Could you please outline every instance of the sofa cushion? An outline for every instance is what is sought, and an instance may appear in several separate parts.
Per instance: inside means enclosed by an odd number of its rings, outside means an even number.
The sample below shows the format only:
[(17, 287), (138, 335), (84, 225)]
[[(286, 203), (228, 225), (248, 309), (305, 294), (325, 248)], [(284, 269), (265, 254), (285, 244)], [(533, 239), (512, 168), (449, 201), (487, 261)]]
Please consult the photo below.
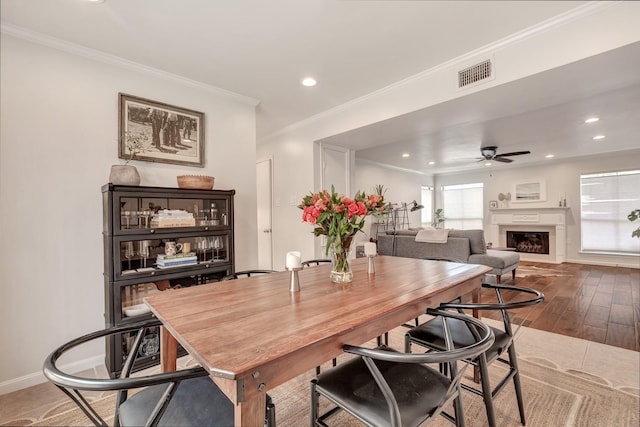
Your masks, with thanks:
[(470, 254), (468, 263), (485, 265), (493, 268), (502, 270), (508, 267), (519, 263), (520, 257), (517, 252), (509, 251), (489, 250), (484, 254)]
[(456, 230), (454, 229), (449, 231), (449, 237), (459, 237), (468, 238), (470, 246), (471, 254), (484, 254), (487, 252), (486, 248), (486, 244), (484, 236), (484, 230)]
[(416, 229), (412, 230), (407, 230), (403, 229), (401, 230), (386, 230), (386, 234), (389, 235), (394, 235), (392, 234), (407, 236), (415, 236), (418, 234), (419, 230)]
[[(396, 236), (395, 240), (395, 256), (414, 258), (438, 260), (446, 260), (458, 262), (467, 263), (470, 252), (468, 239), (462, 238), (448, 238), (447, 244), (437, 243), (429, 243), (415, 242), (414, 238), (410, 236)], [(383, 236), (386, 238), (381, 240), (379, 236), (379, 253), (390, 255), (392, 252), (393, 236)], [(382, 240), (387, 240), (384, 244)]]

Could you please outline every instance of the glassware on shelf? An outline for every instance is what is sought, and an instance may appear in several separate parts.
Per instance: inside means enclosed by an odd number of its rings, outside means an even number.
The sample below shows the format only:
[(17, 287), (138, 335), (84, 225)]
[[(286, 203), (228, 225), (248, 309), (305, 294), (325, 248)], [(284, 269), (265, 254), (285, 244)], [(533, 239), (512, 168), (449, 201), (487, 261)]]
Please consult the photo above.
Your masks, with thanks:
[(149, 247), (151, 243), (149, 240), (142, 240), (138, 241), (138, 253), (141, 258), (142, 256), (143, 262), (143, 268), (147, 268), (147, 258), (148, 258), (150, 254)]
[(128, 270), (132, 270), (131, 262), (131, 258), (135, 257), (134, 246), (133, 241), (129, 241), (125, 242), (125, 250), (124, 255), (128, 262)]
[(215, 258), (212, 258), (216, 260), (220, 259), (219, 252), (219, 250), (223, 248), (224, 246), (223, 241), (221, 236), (214, 236), (212, 239), (212, 248), (215, 249)]
[(211, 247), (211, 243), (207, 237), (199, 237), (196, 242), (197, 248), (197, 250), (201, 251), (203, 254), (202, 258), (202, 262), (206, 262), (207, 260), (207, 250)]
[(150, 222), (152, 215), (152, 211), (146, 210), (144, 211), (137, 212), (137, 213), (141, 221), (140, 222), (140, 227), (143, 228), (150, 228)]
[(131, 228), (131, 224), (132, 212), (130, 211), (124, 211), (122, 216), (124, 217), (125, 222), (124, 229), (129, 229)]

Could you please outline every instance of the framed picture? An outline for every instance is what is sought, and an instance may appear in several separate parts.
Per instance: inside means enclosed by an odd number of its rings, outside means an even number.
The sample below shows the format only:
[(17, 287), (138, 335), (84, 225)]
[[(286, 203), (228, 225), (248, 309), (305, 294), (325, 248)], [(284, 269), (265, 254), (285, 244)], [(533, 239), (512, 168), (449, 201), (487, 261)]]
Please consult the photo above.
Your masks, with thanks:
[(119, 93), (119, 158), (153, 162), (167, 163), (199, 167), (204, 167), (204, 114), (199, 112), (125, 94)]
[(514, 197), (512, 202), (516, 203), (531, 202), (541, 202), (546, 200), (546, 188), (544, 180), (533, 179), (535, 180), (527, 180), (514, 183), (514, 187), (513, 191)]
[(498, 201), (494, 200), (490, 200), (492, 201), (489, 201), (489, 207), (492, 209), (494, 209), (498, 207)]

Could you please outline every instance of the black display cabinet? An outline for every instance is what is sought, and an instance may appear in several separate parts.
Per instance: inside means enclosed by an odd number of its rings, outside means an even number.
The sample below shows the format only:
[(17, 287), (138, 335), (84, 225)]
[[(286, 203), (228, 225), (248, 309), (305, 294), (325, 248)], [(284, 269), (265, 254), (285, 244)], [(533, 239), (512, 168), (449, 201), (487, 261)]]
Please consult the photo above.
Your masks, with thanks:
[[(223, 277), (234, 272), (234, 190), (206, 190), (116, 185), (107, 184), (102, 187), (103, 203), (104, 286), (105, 296), (105, 327), (116, 326), (148, 319), (152, 316), (143, 301), (144, 297), (155, 292), (171, 292), (178, 288), (218, 281)], [(123, 334), (108, 339), (106, 343), (106, 364), (109, 374), (113, 377), (120, 373), (123, 361), (133, 342), (133, 336)], [(159, 363), (160, 334), (158, 330), (149, 330), (144, 338), (134, 370), (140, 370)], [(178, 354), (184, 354), (181, 348)]]

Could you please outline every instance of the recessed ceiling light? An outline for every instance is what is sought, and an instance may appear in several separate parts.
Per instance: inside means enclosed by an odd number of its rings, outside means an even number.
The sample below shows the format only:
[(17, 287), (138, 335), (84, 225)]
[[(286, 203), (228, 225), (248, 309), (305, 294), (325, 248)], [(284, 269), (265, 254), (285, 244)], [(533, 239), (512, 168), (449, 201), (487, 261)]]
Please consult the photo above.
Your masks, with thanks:
[(102, 3), (106, 0), (87, 0), (88, 2), (93, 3)]
[(553, 158), (554, 156), (554, 154), (549, 154), (544, 157), (548, 158)]
[(402, 156), (403, 158), (407, 158), (411, 156), (410, 155), (409, 153), (403, 153)]
[(429, 165), (433, 165), (436, 163), (433, 161), (428, 162)]
[(590, 117), (585, 120), (585, 123), (593, 123), (599, 121), (599, 118), (597, 117)]
[(305, 86), (308, 87), (316, 86), (317, 82), (314, 78), (310, 77), (307, 77), (303, 79), (301, 83)]
[(605, 135), (597, 135), (592, 138), (595, 140), (601, 140), (605, 138)]

